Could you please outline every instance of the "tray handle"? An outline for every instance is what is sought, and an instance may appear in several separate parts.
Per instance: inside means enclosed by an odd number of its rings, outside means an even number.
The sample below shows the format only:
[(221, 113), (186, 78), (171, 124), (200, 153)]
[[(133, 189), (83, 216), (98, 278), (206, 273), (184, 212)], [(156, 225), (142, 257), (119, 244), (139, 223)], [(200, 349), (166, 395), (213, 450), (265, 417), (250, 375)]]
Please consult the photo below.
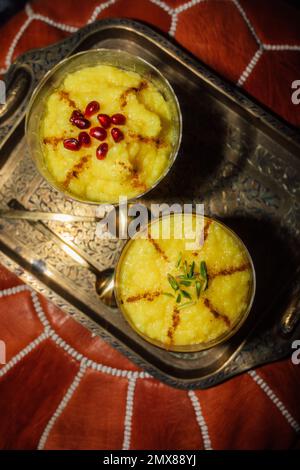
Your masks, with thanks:
[(294, 331), (300, 319), (300, 267), (297, 271), (295, 276), (291, 283), (290, 290), (289, 300), (287, 304), (281, 317), (280, 324), (280, 329), (281, 333), (285, 336), (291, 335)]
[(32, 82), (32, 74), (26, 66), (15, 66), (4, 79), (5, 87), (5, 93), (6, 95), (4, 104), (0, 105), (0, 126), (5, 120), (5, 122), (14, 115), (15, 120), (15, 115), (20, 113), (25, 109), (22, 105), (27, 98), (29, 98), (29, 92), (31, 88)]

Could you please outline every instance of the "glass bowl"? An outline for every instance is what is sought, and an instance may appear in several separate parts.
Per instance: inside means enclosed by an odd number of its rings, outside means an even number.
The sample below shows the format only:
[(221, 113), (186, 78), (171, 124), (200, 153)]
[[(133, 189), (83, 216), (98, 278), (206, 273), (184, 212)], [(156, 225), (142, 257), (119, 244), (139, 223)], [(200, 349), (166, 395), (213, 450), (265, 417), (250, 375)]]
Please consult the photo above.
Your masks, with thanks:
[(180, 352), (195, 352), (208, 349), (221, 344), (228, 340), (241, 328), (249, 314), (254, 300), (256, 287), (256, 277), (253, 262), (249, 253), (245, 245), (235, 232), (221, 222), (213, 218), (192, 213), (191, 215), (195, 215), (198, 217), (204, 218), (204, 222), (213, 222), (223, 228), (235, 241), (238, 244), (248, 260), (251, 273), (251, 285), (250, 285), (247, 297), (247, 306), (229, 330), (225, 332), (211, 341), (194, 344), (181, 345), (167, 344), (152, 338), (146, 335), (138, 329), (125, 309), (123, 303), (120, 298), (120, 287), (121, 283), (120, 278), (120, 273), (123, 261), (126, 255), (127, 251), (135, 241), (151, 224), (156, 223), (163, 218), (171, 216), (167, 215), (163, 215), (149, 223), (147, 227), (138, 232), (136, 236), (126, 242), (122, 250), (115, 270), (114, 287), (114, 293), (117, 304), (124, 317), (134, 331), (148, 342), (156, 346), (169, 351)]
[(110, 65), (128, 71), (136, 72), (152, 83), (163, 96), (170, 106), (172, 118), (172, 123), (174, 127), (174, 139), (169, 159), (168, 165), (156, 181), (145, 191), (127, 200), (131, 201), (141, 197), (156, 187), (167, 174), (172, 166), (177, 156), (181, 142), (182, 132), (182, 117), (178, 100), (173, 89), (167, 79), (152, 65), (143, 59), (123, 51), (106, 49), (94, 49), (88, 51), (80, 52), (61, 61), (48, 72), (41, 81), (35, 90), (30, 100), (26, 116), (25, 131), (30, 154), (34, 161), (39, 172), (50, 185), (65, 196), (78, 201), (91, 204), (102, 204), (106, 203), (117, 204), (119, 201), (103, 200), (95, 201), (79, 197), (66, 189), (63, 185), (58, 183), (48, 170), (45, 160), (40, 135), (40, 131), (42, 121), (45, 111), (45, 103), (50, 94), (61, 85), (67, 75), (84, 68), (99, 65)]

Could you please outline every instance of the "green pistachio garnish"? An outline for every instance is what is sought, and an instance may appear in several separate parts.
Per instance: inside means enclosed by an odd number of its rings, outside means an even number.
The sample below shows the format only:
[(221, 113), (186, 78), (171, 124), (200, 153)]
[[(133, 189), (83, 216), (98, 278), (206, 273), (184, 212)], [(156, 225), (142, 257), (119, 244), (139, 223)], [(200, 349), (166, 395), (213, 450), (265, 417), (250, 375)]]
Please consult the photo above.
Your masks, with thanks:
[(189, 280), (183, 279), (182, 281), (181, 279), (179, 283), (182, 285), (187, 286), (191, 286), (192, 282), (193, 281)]
[(203, 288), (203, 292), (207, 287), (208, 280), (207, 277), (207, 269), (205, 261), (201, 261), (200, 266), (200, 274), (204, 282)]
[(191, 294), (186, 291), (181, 289), (181, 293), (183, 296), (183, 297), (187, 298), (192, 299)]
[(186, 276), (188, 273), (188, 267), (186, 259), (184, 262), (184, 272)]
[(197, 302), (192, 301), (194, 302), (187, 302), (183, 304), (181, 304), (178, 308), (177, 306), (178, 310), (181, 310), (187, 307), (195, 304)]
[(162, 296), (163, 295), (170, 297), (173, 297), (174, 299), (174, 295), (172, 293), (166, 292), (162, 292)]
[(175, 278), (170, 274), (168, 274), (168, 280), (171, 286), (175, 291), (179, 289), (179, 286)]
[(178, 268), (180, 266), (182, 259), (182, 253), (180, 253), (179, 257), (176, 264), (176, 268)]
[(193, 278), (194, 274), (195, 262), (193, 261), (190, 266), (189, 273), (188, 272), (188, 277), (189, 279)]
[[(196, 266), (194, 260), (189, 266), (186, 260), (182, 263), (182, 254), (181, 252), (177, 261), (176, 267), (180, 269), (183, 274), (179, 274), (175, 276), (168, 274), (168, 281), (172, 288), (177, 294), (176, 301), (177, 304), (180, 304), (178, 308), (180, 309), (185, 307), (196, 303), (193, 299), (192, 293), (187, 290), (183, 289), (182, 286), (187, 287), (193, 287), (196, 295), (196, 299), (199, 300), (201, 294), (208, 286), (208, 282), (207, 267), (205, 261), (201, 261), (199, 267), (199, 272), (194, 271)], [(191, 300), (188, 302), (181, 304), (183, 298)], [(171, 297), (175, 297), (175, 295), (168, 293), (163, 293)]]
[(196, 290), (197, 299), (199, 299), (201, 292), (201, 285), (200, 281), (197, 280), (195, 284)]

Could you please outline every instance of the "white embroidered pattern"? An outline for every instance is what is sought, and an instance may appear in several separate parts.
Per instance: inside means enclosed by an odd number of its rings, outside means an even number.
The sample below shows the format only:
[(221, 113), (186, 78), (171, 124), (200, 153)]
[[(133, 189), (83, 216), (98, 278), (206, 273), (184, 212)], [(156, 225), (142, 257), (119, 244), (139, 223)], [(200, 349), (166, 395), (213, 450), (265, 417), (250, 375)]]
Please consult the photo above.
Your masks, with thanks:
[[(25, 355), (32, 351), (44, 338), (50, 338), (58, 346), (68, 353), (71, 357), (80, 362), (84, 360), (86, 367), (109, 375), (123, 377), (131, 379), (133, 372), (130, 370), (113, 368), (113, 367), (102, 364), (92, 360), (76, 350), (59, 336), (51, 326), (40, 303), (39, 298), (36, 292), (32, 290), (30, 286), (26, 285), (21, 285), (0, 291), (0, 298), (5, 296), (14, 295), (26, 291), (30, 292), (33, 304), (39, 319), (45, 328), (43, 333), (35, 340), (26, 347), (31, 347), (30, 351), (26, 350)], [(150, 378), (151, 376), (146, 372), (142, 371), (140, 372), (136, 372), (138, 378)], [(4, 375), (3, 368), (0, 370), (0, 374)], [(15, 358), (12, 358), (5, 367)], [(24, 354), (23, 350), (18, 354)], [(39, 342), (38, 338), (42, 338)]]
[(61, 337), (56, 332), (51, 326), (42, 307), (37, 293), (29, 286), (24, 284), (0, 291), (0, 298), (18, 294), (27, 290), (30, 293), (33, 305), (39, 319), (44, 327), (44, 331), (34, 340), (17, 354), (11, 358), (7, 364), (0, 368), (0, 378), (4, 376), (8, 372), (26, 356), (41, 344), (47, 338), (51, 339), (55, 344), (61, 348), (74, 359), (80, 362), (80, 368), (72, 383), (57, 409), (49, 421), (41, 437), (38, 448), (41, 449), (44, 447), (48, 437), (57, 419), (63, 412), (80, 382), (86, 369), (89, 368), (99, 372), (117, 377), (122, 377), (128, 379), (128, 387), (124, 427), (124, 436), (123, 445), (125, 449), (130, 449), (130, 444), (133, 409), (133, 405), (135, 385), (137, 380), (151, 378), (151, 375), (144, 371), (134, 371), (116, 368), (93, 361), (76, 350)]
[(243, 85), (246, 81), (252, 72), (257, 63), (261, 57), (263, 53), (263, 49), (261, 46), (255, 53), (254, 55), (239, 78), (237, 84), (239, 87)]
[(107, 8), (115, 3), (116, 3), (117, 0), (110, 0), (103, 3), (101, 3), (97, 6), (95, 8), (92, 14), (87, 22), (89, 24), (95, 21), (100, 13)]
[[(237, 82), (237, 86), (243, 86), (255, 68), (259, 60), (266, 51), (300, 51), (300, 44), (264, 44), (258, 35), (247, 14), (241, 5), (239, 0), (226, 0), (233, 3), (242, 17), (255, 40), (258, 46), (257, 50), (241, 74)], [(24, 33), (32, 21), (39, 20), (56, 28), (71, 33), (76, 32), (78, 28), (68, 24), (57, 22), (46, 16), (34, 12), (29, 2), (25, 8), (27, 17), (15, 36), (11, 43), (5, 58), (5, 67), (0, 68), (0, 74), (4, 74), (11, 64), (16, 46)], [(148, 0), (170, 15), (171, 21), (169, 32), (170, 36), (175, 36), (178, 22), (178, 18), (181, 13), (203, 2), (221, 1), (219, 0), (191, 0), (184, 3), (175, 8), (170, 7), (165, 1), (161, 0)], [(100, 13), (118, 1), (119, 0), (108, 0), (100, 3), (95, 7), (87, 23), (91, 23), (97, 19)]]
[[(138, 379), (148, 379), (153, 377), (145, 371), (134, 371), (123, 369), (119, 369), (96, 362), (86, 357), (77, 351), (57, 334), (55, 330), (51, 327), (39, 300), (39, 295), (29, 286), (24, 284), (0, 291), (0, 298), (7, 296), (16, 295), (25, 291), (29, 291), (32, 299), (33, 305), (36, 311), (37, 315), (44, 327), (44, 331), (34, 340), (27, 346), (9, 360), (9, 362), (0, 369), (0, 379), (31, 352), (41, 344), (44, 340), (48, 338), (65, 351), (74, 359), (80, 362), (80, 368), (67, 392), (56, 411), (50, 419), (40, 439), (39, 448), (44, 447), (48, 437), (57, 419), (66, 407), (83, 376), (86, 369), (90, 368), (102, 373), (118, 377), (125, 377), (128, 381), (128, 385), (125, 416), (123, 446), (124, 449), (130, 449), (132, 422), (135, 386)], [(300, 426), (287, 410), (286, 408), (271, 390), (269, 386), (261, 379), (255, 371), (249, 371), (251, 376), (271, 399), (294, 430), (299, 433)], [(195, 392), (189, 390), (188, 394), (195, 412), (195, 417), (199, 426), (202, 435), (204, 448), (208, 450), (212, 447), (207, 425), (203, 416), (201, 406)]]
[(62, 413), (68, 404), (74, 393), (78, 387), (83, 376), (86, 370), (85, 360), (82, 360), (80, 366), (79, 370), (70, 386), (61, 401), (56, 410), (50, 419), (44, 430), (39, 442), (38, 446), (38, 450), (42, 450), (46, 443), (49, 435), (55, 423)]
[(44, 331), (44, 332), (31, 342), (24, 348), (21, 351), (11, 358), (11, 360), (3, 366), (0, 370), (0, 378), (2, 377), (8, 372), (26, 356), (30, 353), (41, 343), (47, 338), (47, 332)]
[(196, 420), (199, 426), (202, 437), (204, 449), (207, 450), (212, 450), (212, 446), (211, 441), (209, 434), (207, 425), (203, 415), (201, 406), (199, 401), (194, 391), (190, 390), (188, 393), (188, 395), (190, 399), (195, 412)]
[(259, 386), (265, 393), (273, 403), (275, 405), (291, 427), (298, 433), (300, 432), (300, 425), (293, 417), (282, 402), (281, 402), (277, 396), (272, 390), (268, 384), (262, 379), (256, 371), (252, 370), (248, 372), (250, 376)]
[(248, 27), (257, 43), (259, 47), (258, 49), (242, 73), (237, 82), (237, 86), (241, 87), (247, 80), (253, 71), (260, 58), (261, 58), (265, 50), (266, 51), (272, 50), (275, 51), (287, 51), (291, 50), (300, 51), (300, 45), (284, 45), (286, 44), (276, 45), (264, 44), (259, 37), (254, 28), (245, 11), (238, 0), (231, 0), (236, 6), (241, 15), (245, 21)]
[(126, 403), (126, 408), (124, 424), (124, 434), (123, 445), (122, 450), (129, 450), (130, 448), (131, 439), (132, 419), (133, 414), (134, 396), (135, 391), (136, 383), (138, 377), (136, 373), (133, 373), (131, 378), (129, 378), (127, 394)]

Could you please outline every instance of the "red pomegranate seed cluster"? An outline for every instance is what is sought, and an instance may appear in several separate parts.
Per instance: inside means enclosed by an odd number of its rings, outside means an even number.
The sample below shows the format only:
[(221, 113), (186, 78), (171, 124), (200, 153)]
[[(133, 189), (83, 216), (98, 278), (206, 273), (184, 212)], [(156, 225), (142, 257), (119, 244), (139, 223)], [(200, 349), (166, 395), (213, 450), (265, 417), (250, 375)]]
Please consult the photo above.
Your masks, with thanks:
[[(118, 113), (111, 116), (104, 114), (98, 114), (97, 117), (100, 126), (91, 127), (90, 117), (99, 112), (100, 108), (100, 104), (96, 101), (91, 101), (86, 106), (84, 114), (78, 110), (74, 110), (71, 115), (70, 121), (73, 125), (82, 130), (85, 129), (89, 129), (89, 133), (85, 131), (80, 132), (77, 139), (75, 138), (70, 138), (64, 139), (63, 144), (66, 149), (74, 151), (78, 151), (82, 147), (89, 147), (91, 144), (91, 137), (96, 139), (102, 142), (96, 149), (96, 155), (99, 160), (104, 159), (108, 153), (109, 147), (107, 142), (103, 142), (107, 139), (107, 131), (112, 125), (117, 126), (124, 125), (126, 121), (126, 117), (122, 114)], [(124, 133), (117, 127), (112, 127), (110, 132), (113, 139), (117, 144), (124, 139)]]

